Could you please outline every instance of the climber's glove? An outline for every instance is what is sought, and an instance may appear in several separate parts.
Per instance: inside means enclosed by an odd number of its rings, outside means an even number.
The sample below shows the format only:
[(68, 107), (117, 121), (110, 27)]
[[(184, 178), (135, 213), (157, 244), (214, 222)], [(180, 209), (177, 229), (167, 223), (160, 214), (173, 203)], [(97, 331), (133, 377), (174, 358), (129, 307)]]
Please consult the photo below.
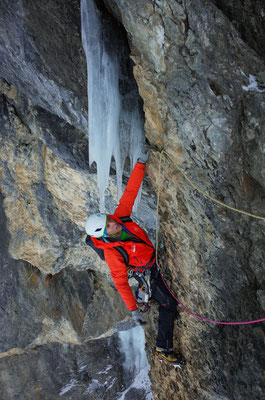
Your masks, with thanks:
[(137, 325), (145, 325), (146, 323), (143, 317), (139, 311), (138, 309), (133, 311), (132, 312), (132, 317), (134, 321)]
[(151, 305), (150, 305), (148, 301), (148, 303), (142, 302), (136, 302), (138, 309), (141, 314), (149, 312), (149, 311), (151, 307)]
[(145, 164), (148, 160), (150, 152), (150, 147), (147, 143), (145, 144), (144, 144), (137, 160), (140, 163)]

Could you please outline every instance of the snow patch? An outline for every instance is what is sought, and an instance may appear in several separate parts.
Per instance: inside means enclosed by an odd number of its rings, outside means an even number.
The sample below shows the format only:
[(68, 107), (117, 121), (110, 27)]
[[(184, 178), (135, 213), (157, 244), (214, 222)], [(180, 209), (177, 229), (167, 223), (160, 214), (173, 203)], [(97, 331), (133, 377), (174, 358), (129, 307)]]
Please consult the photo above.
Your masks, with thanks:
[(112, 365), (108, 365), (103, 371), (99, 372), (99, 374), (104, 374), (108, 373), (109, 370), (112, 369)]
[[(249, 78), (248, 76), (249, 81), (249, 85), (247, 86), (242, 86), (242, 89), (245, 91), (254, 91), (260, 93), (261, 93), (265, 92), (265, 89), (259, 89), (256, 79), (257, 78), (253, 75), (249, 74)], [(242, 75), (247, 76), (242, 72), (241, 70)]]
[(82, 365), (84, 366), (80, 366), (79, 371), (80, 372), (81, 372), (88, 366), (86, 365)]
[(61, 389), (60, 394), (59, 392), (59, 396), (61, 396), (70, 391), (73, 387), (77, 386), (78, 383), (76, 379), (71, 379), (69, 383)]
[(100, 384), (98, 380), (94, 379), (93, 379), (87, 388), (85, 392), (85, 394), (87, 394), (94, 391), (95, 390), (105, 385)]
[(130, 387), (125, 390), (122, 394), (117, 400), (125, 400), (125, 397), (128, 392), (133, 388), (138, 389), (144, 389), (146, 393), (145, 394), (145, 400), (154, 400), (151, 390), (149, 377), (149, 373), (150, 367), (148, 366), (143, 369), (139, 371)]

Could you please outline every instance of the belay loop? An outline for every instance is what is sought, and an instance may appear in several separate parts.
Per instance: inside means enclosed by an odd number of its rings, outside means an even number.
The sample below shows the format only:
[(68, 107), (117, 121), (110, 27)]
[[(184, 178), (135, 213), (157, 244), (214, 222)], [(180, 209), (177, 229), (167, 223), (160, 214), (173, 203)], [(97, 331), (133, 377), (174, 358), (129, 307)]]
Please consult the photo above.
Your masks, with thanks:
[(161, 168), (163, 153), (171, 160), (178, 170), (191, 185), (198, 191), (206, 197), (210, 199), (216, 203), (233, 211), (261, 220), (265, 221), (265, 217), (261, 217), (238, 209), (229, 206), (215, 199), (203, 191), (195, 185), (192, 182), (182, 170), (177, 165), (169, 154), (163, 149), (160, 155), (159, 169), (158, 188), (157, 202), (156, 219), (156, 261), (158, 266), (160, 270), (160, 274), (163, 281), (168, 290), (174, 298), (185, 310), (188, 314), (194, 317), (203, 321), (216, 324), (227, 325), (245, 325), (257, 323), (265, 321), (265, 318), (263, 318), (251, 321), (233, 322), (227, 322), (214, 320), (203, 317), (194, 313), (187, 309), (187, 308), (172, 292), (167, 285), (165, 281), (161, 272), (161, 263), (160, 258), (158, 254), (158, 215), (160, 198), (161, 182)]

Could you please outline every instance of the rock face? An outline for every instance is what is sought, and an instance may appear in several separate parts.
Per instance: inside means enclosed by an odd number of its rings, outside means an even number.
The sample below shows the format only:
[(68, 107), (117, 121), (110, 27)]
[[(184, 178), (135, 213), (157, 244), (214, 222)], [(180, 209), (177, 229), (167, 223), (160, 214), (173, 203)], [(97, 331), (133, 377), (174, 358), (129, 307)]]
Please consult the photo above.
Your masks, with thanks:
[[(1, 275), (0, 308), (1, 313), (0, 374), (1, 399), (8, 400), (17, 398), (44, 399), (73, 398), (114, 399), (131, 383), (125, 379), (115, 325), (128, 317), (128, 313), (111, 281), (107, 267), (85, 243), (84, 221), (89, 213), (98, 211), (98, 195), (96, 171), (88, 166), (86, 73), (86, 64), (81, 42), (79, 1), (71, 1), (66, 4), (62, 1), (45, 4), (41, 2), (16, 1), (11, 4), (3, 1), (0, 6), (1, 22), (0, 64), (0, 110), (1, 144), (0, 149), (1, 231)], [(112, 175), (110, 188), (107, 194), (108, 211), (112, 211), (117, 203), (115, 183)], [(127, 84), (124, 76), (124, 91)]]
[[(197, 0), (175, 1), (151, 1), (131, 2), (124, 0), (105, 0), (127, 31), (131, 48), (131, 56), (135, 63), (134, 72), (144, 104), (146, 134), (151, 143), (159, 150), (166, 149), (174, 163), (164, 154), (162, 161), (162, 176), (159, 180), (158, 167), (159, 152), (153, 152), (149, 166), (148, 173), (155, 188), (161, 187), (160, 212), (160, 223), (167, 263), (165, 274), (170, 281), (171, 288), (192, 312), (212, 319), (224, 321), (247, 321), (264, 317), (264, 222), (227, 210), (208, 200), (191, 186), (177, 170), (175, 162), (201, 190), (229, 205), (265, 217), (264, 196), (264, 143), (265, 71), (263, 46), (265, 9), (262, 1), (252, 3), (245, 1), (233, 2)], [(181, 313), (177, 325), (176, 341), (187, 362), (185, 371), (173, 371), (154, 363), (151, 372), (155, 399), (231, 399), (262, 398), (264, 391), (264, 353), (260, 345), (264, 342), (264, 326), (260, 324), (245, 326), (228, 326), (203, 323), (179, 309)], [(149, 331), (148, 343), (152, 343), (153, 331)]]
[[(115, 399), (124, 386), (119, 352), (114, 351), (116, 337), (106, 338), (115, 324), (125, 318), (126, 310), (110, 282), (107, 268), (84, 243), (83, 223), (87, 213), (97, 211), (98, 197), (95, 169), (88, 167), (86, 128), (87, 112), (85, 58), (81, 46), (79, 1), (52, 0), (48, 2), (17, 0), (10, 4), (5, 0), (1, 4), (0, 79), (0, 109), (1, 145), (0, 149), (1, 227), (1, 326), (0, 381), (4, 400), (16, 398), (55, 399), (61, 397), (79, 399)], [(150, 1), (104, 0), (105, 7), (117, 18), (117, 31), (121, 34), (123, 25), (127, 33), (135, 76), (144, 105), (146, 134), (153, 148), (148, 166), (148, 178), (157, 192), (160, 188), (160, 239), (166, 262), (163, 273), (172, 290), (190, 311), (208, 318), (223, 321), (247, 321), (265, 317), (264, 242), (264, 222), (221, 207), (198, 192), (179, 172), (179, 167), (203, 191), (234, 208), (265, 216), (264, 156), (265, 122), (264, 2), (208, 0)], [(155, 343), (157, 310), (154, 306), (146, 331), (154, 399), (211, 400), (262, 399), (264, 391), (264, 328), (262, 324), (235, 326), (209, 324), (192, 317), (180, 307), (175, 332), (176, 347), (185, 357), (187, 364), (184, 370), (172, 369), (153, 360), (152, 349)], [(152, 237), (154, 226), (154, 199), (146, 180), (138, 219)], [(112, 175), (106, 203), (110, 212), (116, 205), (116, 191)], [(105, 392), (103, 380), (99, 373), (101, 367), (116, 384)], [(159, 161), (162, 148), (171, 156), (163, 155), (161, 173), (159, 177)], [(103, 1), (96, 2), (103, 9)], [(105, 318), (97, 318), (100, 311)]]
[(74, 0), (63, 4), (60, 0), (40, 6), (38, 2), (19, 0), (15, 0), (11, 7), (7, 0), (1, 3), (2, 22), (1, 27), (1, 76), (8, 82), (12, 83), (29, 101), (58, 116), (68, 123), (81, 129), (86, 129), (86, 79), (85, 66), (80, 38), (80, 15), (79, 0)]
[[(18, 397), (32, 399), (58, 399), (59, 397), (81, 399), (87, 398), (110, 399), (115, 398), (125, 387), (122, 359), (118, 349), (116, 336), (113, 329), (116, 322), (124, 318), (125, 310), (120, 303), (119, 296), (111, 290), (108, 282), (91, 271), (78, 271), (68, 268), (54, 275), (45, 275), (24, 260), (17, 261), (11, 258), (8, 253), (9, 234), (4, 228), (6, 223), (3, 211), (1, 195), (1, 212), (0, 216), (1, 228), (1, 273), (0, 296), (1, 312), (0, 371), (1, 400), (10, 400)], [(96, 341), (91, 339), (100, 336), (104, 336)], [(103, 337), (112, 333), (112, 338)], [(97, 317), (104, 314), (104, 318)]]

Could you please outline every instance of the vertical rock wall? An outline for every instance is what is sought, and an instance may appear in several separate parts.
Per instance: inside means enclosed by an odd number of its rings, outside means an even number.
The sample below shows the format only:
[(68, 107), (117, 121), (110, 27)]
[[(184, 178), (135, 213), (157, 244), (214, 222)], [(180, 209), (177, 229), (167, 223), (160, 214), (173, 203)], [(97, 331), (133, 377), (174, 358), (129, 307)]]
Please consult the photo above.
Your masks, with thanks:
[[(95, 342), (90, 339), (111, 333), (111, 327), (126, 316), (126, 311), (114, 289), (110, 286), (106, 268), (84, 244), (83, 222), (88, 212), (96, 211), (98, 202), (95, 171), (88, 168), (86, 129), (86, 91), (85, 58), (81, 46), (79, 1), (53, 0), (47, 3), (27, 0), (16, 0), (11, 4), (4, 0), (1, 4), (0, 79), (0, 185), (4, 211), (1, 215), (1, 322), (2, 328), (0, 375), (3, 399), (12, 400), (16, 395), (39, 399), (56, 399), (60, 394), (67, 398), (115, 398), (123, 387), (121, 370), (117, 364), (108, 374), (109, 363), (119, 360), (119, 353), (108, 351), (115, 346), (115, 339), (103, 339)], [(161, 240), (167, 262), (163, 270), (170, 287), (190, 310), (201, 315), (220, 320), (233, 321), (256, 319), (265, 315), (264, 246), (264, 223), (217, 206), (192, 188), (166, 156), (162, 160), (161, 180), (158, 174), (160, 152), (163, 147), (196, 185), (220, 201), (259, 215), (265, 215), (264, 198), (264, 107), (265, 72), (263, 43), (265, 11), (262, 0), (233, 2), (201, 0), (152, 1), (104, 0), (105, 4), (126, 29), (134, 67), (134, 73), (144, 105), (146, 134), (153, 148), (147, 172), (155, 189), (161, 188), (160, 209)], [(211, 325), (196, 320), (179, 308), (180, 315), (176, 323), (175, 344), (188, 363), (183, 371), (172, 369), (153, 360), (152, 348), (155, 342), (157, 310), (154, 306), (146, 331), (153, 392), (156, 399), (226, 399), (262, 399), (264, 391), (264, 328), (262, 324), (242, 326)], [(138, 216), (142, 225), (152, 236), (154, 227), (154, 200), (145, 184), (142, 206)], [(114, 181), (112, 176), (106, 204), (111, 212), (116, 203)], [(106, 391), (100, 367), (115, 384)], [(104, 309), (104, 319), (95, 318)], [(43, 377), (40, 384), (36, 364)]]
[[(265, 196), (264, 175), (265, 169), (264, 146), (265, 135), (264, 124), (265, 95), (264, 28), (265, 9), (263, 2), (231, 2), (200, 0), (148, 1), (105, 0), (127, 31), (131, 48), (131, 56), (135, 63), (134, 72), (144, 104), (146, 134), (154, 149), (148, 168), (148, 174), (155, 188), (161, 188), (160, 213), (161, 241), (163, 239), (167, 263), (164, 272), (172, 289), (191, 311), (209, 318), (224, 321), (247, 321), (264, 317), (264, 255), (264, 222), (230, 211), (215, 204), (196, 191), (181, 175), (168, 157), (163, 156), (161, 180), (158, 174), (160, 151), (164, 148), (195, 184), (210, 195), (232, 207), (242, 209), (254, 214), (265, 216), (264, 200)], [(152, 361), (151, 354), (153, 391), (156, 399), (262, 399), (264, 391), (264, 325), (228, 326), (204, 323), (190, 316), (180, 307), (180, 316), (176, 324), (176, 344), (188, 363), (183, 371), (176, 371)], [(154, 329), (148, 331), (148, 349), (154, 344)]]
[[(115, 325), (129, 316), (127, 310), (110, 280), (108, 268), (85, 243), (84, 221), (89, 213), (98, 211), (99, 199), (97, 185), (96, 170), (88, 166), (86, 64), (81, 42), (80, 15), (79, 1), (67, 1), (57, 0), (49, 2), (18, 0), (12, 2), (2, 1), (0, 5), (0, 188), (1, 195), (0, 222), (0, 270), (1, 274), (0, 293), (1, 332), (0, 347), (0, 400), (73, 398), (114, 399), (131, 383), (124, 380), (122, 360), (118, 347)], [(115, 180), (112, 173), (107, 199), (107, 209), (110, 213), (117, 203)], [(126, 90), (126, 68), (124, 67), (123, 89)]]

